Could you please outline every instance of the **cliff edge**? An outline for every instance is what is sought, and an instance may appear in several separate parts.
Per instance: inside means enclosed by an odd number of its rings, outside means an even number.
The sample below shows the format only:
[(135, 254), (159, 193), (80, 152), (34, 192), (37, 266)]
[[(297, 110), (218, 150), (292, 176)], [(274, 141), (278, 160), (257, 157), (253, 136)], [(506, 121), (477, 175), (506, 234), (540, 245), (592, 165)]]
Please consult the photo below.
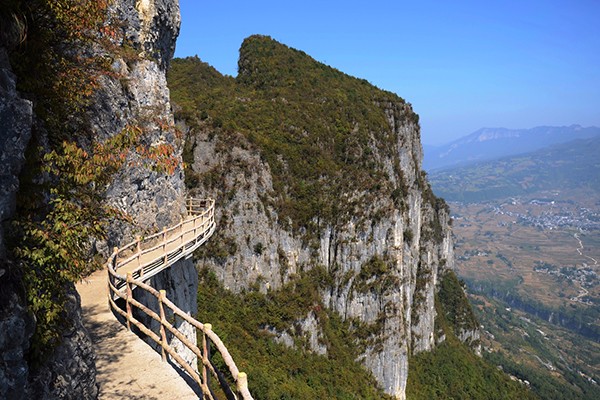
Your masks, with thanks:
[[(385, 393), (404, 399), (411, 354), (432, 350), (445, 337), (436, 326), (436, 291), (441, 277), (453, 269), (454, 258), (448, 206), (433, 195), (423, 171), (418, 117), (404, 99), (313, 60), (303, 52), (291, 49), (265, 36), (253, 36), (245, 40), (240, 50), (238, 77), (225, 77), (196, 58), (174, 61), (169, 77), (174, 101), (182, 107), (180, 114), (189, 129), (184, 157), (189, 166), (185, 176), (190, 189), (211, 194), (220, 203), (217, 239), (207, 246), (200, 265), (214, 272), (224, 287), (236, 293), (254, 289), (266, 294), (288, 288), (314, 268), (324, 271), (314, 283), (320, 293), (308, 309), (298, 310), (291, 324), (275, 330), (276, 323), (264, 325), (278, 341), (294, 346), (295, 338), (308, 336), (308, 350), (322, 355), (331, 352), (316, 308), (323, 306), (351, 324), (350, 333), (360, 350), (356, 358), (372, 373)], [(467, 329), (476, 331), (474, 319)]]

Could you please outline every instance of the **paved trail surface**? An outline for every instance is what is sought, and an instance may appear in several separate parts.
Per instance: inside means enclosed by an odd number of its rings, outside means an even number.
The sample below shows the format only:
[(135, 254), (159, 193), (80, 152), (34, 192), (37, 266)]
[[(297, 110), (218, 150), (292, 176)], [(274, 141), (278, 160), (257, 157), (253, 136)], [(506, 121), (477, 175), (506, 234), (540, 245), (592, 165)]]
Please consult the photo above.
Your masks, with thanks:
[(109, 309), (107, 295), (107, 274), (106, 269), (95, 273), (76, 286), (81, 297), (84, 325), (90, 332), (96, 353), (97, 379), (100, 390), (99, 400), (127, 399), (140, 400), (167, 400), (171, 399), (182, 400), (196, 400), (200, 397), (194, 391), (170, 364), (161, 360), (161, 356), (118, 321)]

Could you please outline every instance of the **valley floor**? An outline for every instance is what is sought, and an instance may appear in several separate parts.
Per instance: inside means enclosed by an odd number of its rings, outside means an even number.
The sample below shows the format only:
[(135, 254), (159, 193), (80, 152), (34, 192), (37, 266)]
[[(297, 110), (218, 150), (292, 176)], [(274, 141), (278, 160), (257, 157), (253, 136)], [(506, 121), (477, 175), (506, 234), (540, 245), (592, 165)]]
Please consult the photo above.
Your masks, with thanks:
[[(520, 380), (527, 381), (542, 398), (572, 398), (591, 399), (600, 397), (600, 267), (597, 262), (600, 258), (600, 199), (544, 193), (536, 196), (478, 203), (450, 203), (454, 219), (453, 230), (456, 237), (456, 256), (459, 275), (466, 281), (477, 314), (484, 327), (484, 356)], [(550, 388), (555, 388), (561, 394), (554, 394)]]

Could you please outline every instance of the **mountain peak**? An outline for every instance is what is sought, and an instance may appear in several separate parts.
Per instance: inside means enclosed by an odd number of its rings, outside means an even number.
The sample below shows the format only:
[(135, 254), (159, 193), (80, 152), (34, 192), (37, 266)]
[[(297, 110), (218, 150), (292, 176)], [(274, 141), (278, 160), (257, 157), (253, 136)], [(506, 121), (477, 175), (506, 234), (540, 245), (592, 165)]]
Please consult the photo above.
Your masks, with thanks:
[(575, 139), (594, 137), (600, 135), (600, 127), (584, 127), (574, 124), (569, 126), (540, 126), (528, 129), (488, 128), (483, 128), (443, 146), (432, 149), (425, 155), (424, 168), (428, 170), (458, 165), (478, 161), (488, 160), (499, 157), (534, 151), (551, 145), (563, 143)]
[(273, 91), (280, 96), (282, 89), (287, 96), (300, 96), (304, 99), (311, 98), (318, 102), (328, 99), (336, 98), (340, 100), (352, 102), (351, 96), (368, 98), (368, 102), (391, 101), (406, 104), (405, 100), (393, 93), (378, 88), (366, 80), (354, 77), (316, 60), (304, 52), (290, 47), (277, 41), (270, 36), (260, 35), (252, 35), (244, 40), (240, 48), (237, 81), (245, 85), (268, 92)]
[(263, 88), (283, 86), (288, 86), (294, 83), (295, 77), (305, 74), (307, 68), (312, 69), (320, 65), (317, 61), (313, 59), (305, 53), (301, 51), (293, 49), (283, 44), (278, 42), (269, 36), (261, 35), (252, 35), (244, 40), (240, 49), (240, 55), (238, 63), (238, 80), (246, 84)]

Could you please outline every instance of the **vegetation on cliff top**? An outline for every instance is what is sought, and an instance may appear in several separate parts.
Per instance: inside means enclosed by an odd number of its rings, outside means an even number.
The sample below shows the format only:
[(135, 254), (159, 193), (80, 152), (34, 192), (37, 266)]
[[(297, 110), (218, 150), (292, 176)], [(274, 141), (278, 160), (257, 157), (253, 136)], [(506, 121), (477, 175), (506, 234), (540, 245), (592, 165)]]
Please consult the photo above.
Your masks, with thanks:
[[(291, 49), (265, 36), (252, 36), (244, 41), (240, 51), (238, 78), (223, 76), (197, 58), (173, 59), (168, 77), (173, 101), (181, 107), (180, 117), (185, 117), (191, 125), (204, 124), (216, 133), (226, 146), (233, 131), (244, 134), (252, 145), (256, 146), (272, 172), (275, 195), (273, 201), (281, 222), (290, 225), (293, 232), (316, 233), (325, 225), (333, 225), (361, 215), (364, 204), (369, 204), (376, 198), (383, 198), (406, 190), (402, 182), (395, 187), (380, 162), (381, 158), (397, 159), (394, 153), (396, 138), (386, 116), (386, 108), (399, 121), (418, 122), (418, 118), (404, 100), (393, 94), (376, 88), (364, 80), (357, 79), (317, 62), (303, 52)], [(402, 176), (399, 165), (393, 165), (395, 176)], [(339, 201), (340, 195), (349, 197), (344, 203)], [(206, 178), (195, 176), (195, 182)], [(189, 168), (185, 174), (195, 175)]]

